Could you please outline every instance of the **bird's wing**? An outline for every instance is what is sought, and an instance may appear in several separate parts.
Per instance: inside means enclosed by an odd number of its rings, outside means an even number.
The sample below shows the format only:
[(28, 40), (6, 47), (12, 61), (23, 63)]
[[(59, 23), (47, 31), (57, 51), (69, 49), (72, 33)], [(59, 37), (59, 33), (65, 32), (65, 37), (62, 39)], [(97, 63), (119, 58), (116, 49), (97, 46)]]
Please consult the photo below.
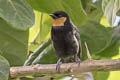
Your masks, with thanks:
[(79, 44), (79, 48), (78, 57), (80, 58), (81, 55), (82, 57), (82, 47), (81, 43), (80, 34), (77, 28), (75, 27), (72, 28), (75, 30), (73, 30), (75, 34), (75, 36), (77, 39)]

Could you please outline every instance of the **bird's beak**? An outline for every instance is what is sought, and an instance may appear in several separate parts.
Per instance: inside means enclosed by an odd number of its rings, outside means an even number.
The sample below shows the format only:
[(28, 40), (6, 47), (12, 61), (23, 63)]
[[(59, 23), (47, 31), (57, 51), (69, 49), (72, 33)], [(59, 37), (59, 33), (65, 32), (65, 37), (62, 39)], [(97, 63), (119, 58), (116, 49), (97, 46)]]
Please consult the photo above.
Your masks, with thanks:
[(54, 19), (55, 19), (57, 18), (58, 17), (53, 14), (50, 14), (50, 16)]

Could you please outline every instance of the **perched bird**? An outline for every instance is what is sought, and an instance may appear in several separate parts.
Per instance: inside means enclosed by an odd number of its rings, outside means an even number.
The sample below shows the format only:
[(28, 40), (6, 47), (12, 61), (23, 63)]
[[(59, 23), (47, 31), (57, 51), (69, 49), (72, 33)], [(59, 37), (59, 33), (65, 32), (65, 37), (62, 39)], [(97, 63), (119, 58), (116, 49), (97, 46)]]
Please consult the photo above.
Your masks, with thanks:
[(56, 68), (57, 70), (58, 71), (60, 67), (61, 62), (76, 62), (80, 61), (80, 56), (82, 51), (81, 50), (81, 44), (80, 37), (79, 33), (77, 29), (70, 21), (70, 19), (67, 13), (63, 11), (56, 11), (53, 13), (49, 15), (51, 16), (53, 21), (52, 22), (51, 37), (52, 43), (53, 41), (53, 46), (55, 50), (57, 57), (58, 55), (59, 60), (58, 60)]

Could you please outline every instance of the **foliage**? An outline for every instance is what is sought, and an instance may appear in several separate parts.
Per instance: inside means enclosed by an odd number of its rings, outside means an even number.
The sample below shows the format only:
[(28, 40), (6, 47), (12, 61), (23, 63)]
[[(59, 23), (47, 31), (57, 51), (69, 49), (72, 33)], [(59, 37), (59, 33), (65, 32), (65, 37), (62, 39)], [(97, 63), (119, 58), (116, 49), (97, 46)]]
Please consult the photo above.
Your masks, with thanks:
[(8, 80), (9, 72), (9, 66), (10, 66), (8, 62), (4, 57), (0, 56), (0, 80)]
[[(113, 27), (116, 22), (116, 16), (120, 16), (120, 1), (118, 0), (97, 0), (93, 2), (95, 0), (26, 0), (28, 1), (22, 0), (0, 0), (0, 45), (1, 43), (0, 50), (0, 80), (8, 80), (9, 68), (9, 63), (11, 67), (12, 66), (29, 65), (40, 63), (43, 64), (56, 63), (57, 59), (57, 58), (54, 52), (50, 38), (51, 23), (52, 19), (50, 18), (49, 14), (57, 10), (62, 10), (66, 12), (67, 12), (70, 17), (72, 22), (78, 27), (81, 37), (83, 53), (83, 56), (80, 58), (83, 60), (87, 59), (86, 52), (84, 45), (85, 40), (86, 41), (89, 49), (93, 58), (96, 59), (117, 58), (120, 56), (119, 50), (120, 42), (119, 44), (120, 37), (119, 33), (120, 28), (120, 24), (117, 24), (116, 27)], [(119, 80), (120, 78), (120, 77), (115, 78), (115, 75), (118, 75), (119, 72), (94, 72), (94, 78), (97, 80), (114, 80), (112, 79)]]
[(13, 27), (17, 29), (26, 30), (27, 29), (34, 24), (34, 15), (32, 11), (32, 8), (23, 0), (17, 0), (19, 1), (15, 0), (0, 0), (0, 17), (7, 21), (7, 23), (9, 23)]
[(105, 15), (109, 22), (109, 23), (113, 25), (116, 19), (117, 12), (120, 10), (120, 1), (118, 0), (103, 0), (102, 3), (102, 7)]

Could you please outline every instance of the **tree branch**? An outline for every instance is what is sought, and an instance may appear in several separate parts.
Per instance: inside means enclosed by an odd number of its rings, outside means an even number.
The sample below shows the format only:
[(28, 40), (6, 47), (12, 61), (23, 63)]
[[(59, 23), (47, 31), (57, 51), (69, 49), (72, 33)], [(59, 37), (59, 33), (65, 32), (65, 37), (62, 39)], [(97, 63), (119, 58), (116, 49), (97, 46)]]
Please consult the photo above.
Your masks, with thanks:
[[(60, 68), (61, 73), (75, 73), (86, 72), (101, 71), (109, 71), (120, 70), (120, 59), (116, 59), (112, 60), (95, 60), (85, 61), (81, 62), (79, 66), (78, 65), (77, 63), (65, 63), (61, 65), (61, 70)], [(10, 74), (11, 78), (13, 78), (17, 77), (31, 75), (40, 74), (44, 75), (42, 74), (48, 75), (46, 74), (50, 75), (57, 74), (60, 74), (56, 72), (56, 64), (39, 64), (35, 65), (27, 66), (15, 67), (11, 67), (10, 70)]]

